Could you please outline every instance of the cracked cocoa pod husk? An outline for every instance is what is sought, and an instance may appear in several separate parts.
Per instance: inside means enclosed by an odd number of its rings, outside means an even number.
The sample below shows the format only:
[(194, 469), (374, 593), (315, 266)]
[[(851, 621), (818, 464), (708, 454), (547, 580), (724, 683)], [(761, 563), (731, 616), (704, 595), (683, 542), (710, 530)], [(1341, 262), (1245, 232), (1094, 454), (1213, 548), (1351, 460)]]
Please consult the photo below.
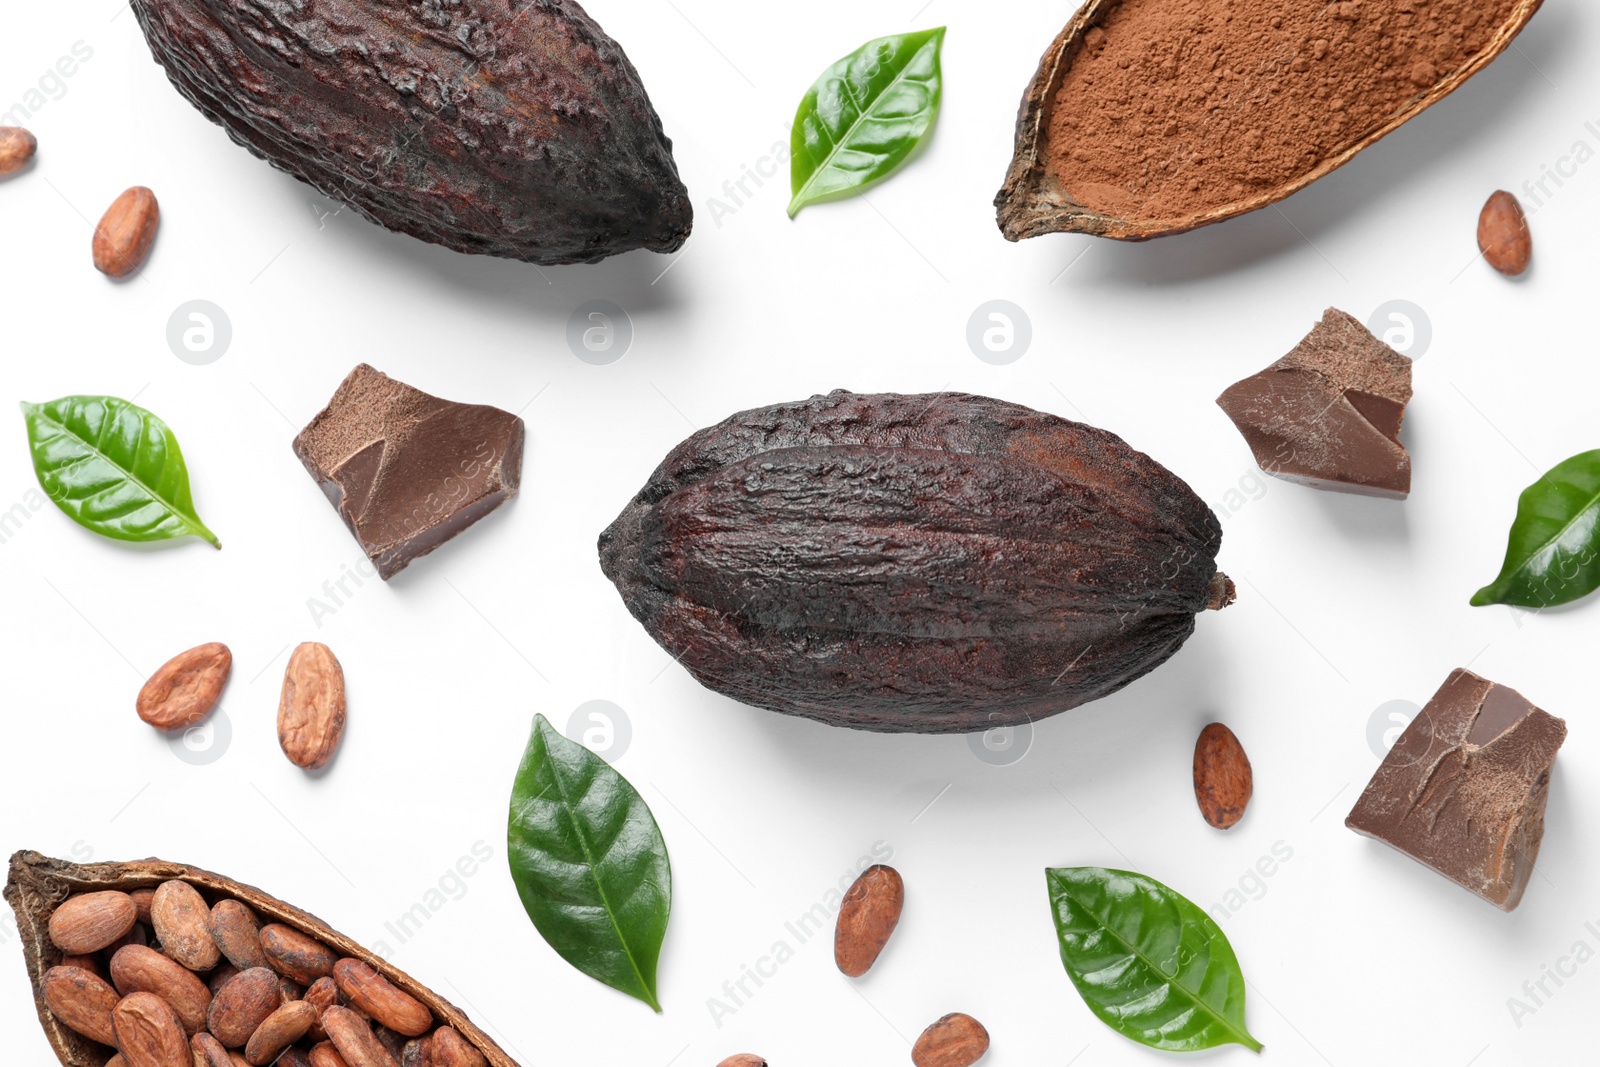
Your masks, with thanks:
[(1014, 159), (995, 201), (1001, 233), (1013, 241), (1058, 231), (1137, 241), (1181, 233), (1269, 206), (1314, 183), (1450, 94), (1507, 49), (1541, 5), (1542, 0), (1438, 0), (1423, 6), (1319, 0), (1086, 0), (1046, 51), (1026, 92), (1016, 122)]
[(1002, 401), (962, 393), (862, 395), (843, 391), (745, 412), (690, 437), (674, 449), (598, 542), (602, 568), (649, 634), (704, 685), (740, 702), (841, 726), (888, 732), (970, 732), (1025, 723), (1109, 695), (1167, 661), (1194, 631), (1196, 613), (1231, 603), (1234, 585), (1215, 567), (1222, 534), (1216, 517), (1182, 480), (1108, 432)]
[(52, 1049), (65, 1067), (104, 1067), (113, 1060), (115, 1050), (83, 1036), (64, 1024), (47, 1005), (43, 992), (46, 973), (63, 962), (63, 954), (48, 935), (50, 915), (71, 895), (102, 891), (132, 891), (176, 880), (192, 885), (208, 900), (234, 899), (246, 905), (267, 924), (280, 924), (321, 943), (343, 958), (359, 961), (380, 974), (388, 983), (428, 1008), (439, 1027), (451, 1027), (487, 1060), (489, 1067), (518, 1067), (492, 1039), (470, 1021), (458, 1008), (371, 952), (313, 916), (249, 886), (199, 868), (158, 860), (80, 864), (46, 857), (30, 850), (13, 854), (3, 896), (15, 911), (25, 964), (34, 993), (39, 1018)]
[(1459, 668), (1452, 674), (1393, 746), (1345, 821), (1348, 828), (1388, 844), (1507, 912), (1516, 909), (1528, 887), (1542, 840), (1551, 772), (1567, 732), (1566, 723), (1537, 707), (1516, 691)]
[(1412, 362), (1371, 334), (1361, 323), (1342, 311), (1330, 308), (1316, 327), (1291, 352), (1266, 369), (1229, 387), (1216, 401), (1245, 438), (1263, 472), (1313, 488), (1396, 499), (1408, 496), (1411, 482), (1411, 461), (1399, 438), (1405, 411), (1412, 395)]
[(692, 228), (692, 209), (661, 124), (634, 68), (620, 47), (572, 0), (493, 4), (485, 0), (399, 5), (372, 0), (319, 0), (314, 4), (265, 4), (236, 0), (131, 0), (154, 56), (183, 95), (251, 152), (387, 228), (460, 251), (549, 264), (591, 262), (639, 247), (667, 253), (680, 247)]

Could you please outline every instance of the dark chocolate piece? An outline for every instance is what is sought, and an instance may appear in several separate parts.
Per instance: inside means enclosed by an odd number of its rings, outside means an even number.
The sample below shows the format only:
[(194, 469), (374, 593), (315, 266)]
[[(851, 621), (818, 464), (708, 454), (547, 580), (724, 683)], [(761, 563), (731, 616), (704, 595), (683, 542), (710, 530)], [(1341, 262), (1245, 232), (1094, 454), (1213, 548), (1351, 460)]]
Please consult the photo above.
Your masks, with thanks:
[(1518, 905), (1529, 882), (1541, 841), (1552, 764), (1566, 736), (1566, 723), (1531, 704), (1520, 694), (1462, 669), (1455, 671), (1398, 740), (1345, 821), (1349, 828), (1389, 844), (1508, 912)]
[(385, 580), (478, 521), (519, 492), (525, 426), (520, 418), (496, 407), (456, 403), (432, 396), (361, 364), (345, 379), (326, 408), (294, 439), (295, 452), (329, 498)]
[(1265, 370), (1228, 388), (1217, 401), (1245, 438), (1262, 470), (1272, 475), (1315, 488), (1401, 499), (1410, 493), (1411, 460), (1398, 439), (1406, 406), (1412, 395), (1412, 362), (1372, 335), (1358, 320), (1331, 307), (1317, 326), (1290, 353)]

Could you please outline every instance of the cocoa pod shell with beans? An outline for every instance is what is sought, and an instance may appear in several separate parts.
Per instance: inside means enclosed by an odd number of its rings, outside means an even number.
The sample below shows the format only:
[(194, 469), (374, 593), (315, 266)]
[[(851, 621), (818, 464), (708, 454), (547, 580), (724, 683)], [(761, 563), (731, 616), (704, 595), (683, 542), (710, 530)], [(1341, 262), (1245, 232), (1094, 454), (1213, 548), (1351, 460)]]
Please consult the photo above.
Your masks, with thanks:
[(398, 4), (369, 0), (321, 0), (314, 4), (267, 4), (230, 0), (133, 0), (132, 7), (157, 62), (180, 93), (250, 152), (391, 230), (461, 251), (547, 264), (591, 262), (639, 247), (667, 253), (681, 246), (692, 228), (692, 209), (659, 118), (625, 52), (572, 0)]
[[(1319, 0), (1256, 5), (1252, 13), (1275, 19), (1273, 29), (1247, 21), (1232, 4), (1193, 5), (1217, 16), (1216, 27), (1173, 15), (1174, 5), (1161, 0), (1086, 0), (1048, 47), (1025, 93), (1016, 119), (1013, 160), (995, 202), (1000, 230), (1011, 242), (1058, 231), (1137, 241), (1182, 233), (1270, 206), (1311, 185), (1449, 95), (1510, 47), (1544, 0), (1483, 0), (1455, 5), (1455, 13), (1472, 22), (1456, 28), (1434, 7), (1423, 16), (1397, 4), (1335, 5)], [(1320, 100), (1308, 107), (1293, 94), (1293, 81), (1351, 35), (1340, 20), (1367, 19), (1386, 52), (1349, 57), (1365, 71), (1378, 67), (1377, 87), (1394, 82), (1394, 107), (1376, 107), (1369, 120), (1352, 121), (1344, 101)], [(1162, 30), (1133, 44), (1139, 59), (1129, 79), (1175, 82), (1193, 69), (1219, 85), (1219, 94), (1152, 120), (1135, 112), (1143, 93), (1130, 106), (1094, 67), (1109, 34), (1129, 32), (1115, 21), (1136, 17), (1141, 7)], [(1051, 160), (1085, 150), (1081, 137), (1066, 138), (1055, 128), (1058, 109), (1069, 119), (1094, 110), (1112, 117), (1107, 151), (1122, 172), (1086, 180), (1061, 174)], [(1174, 179), (1251, 180), (1217, 199), (1182, 210), (1163, 210), (1140, 184), (1151, 179), (1150, 161), (1160, 160), (1160, 172)], [(1304, 165), (1260, 185), (1254, 181), (1252, 132), (1300, 149)], [(1217, 38), (1232, 34), (1230, 51), (1258, 81), (1222, 87)], [(1406, 59), (1394, 54), (1395, 22), (1431, 22)], [(1154, 133), (1168, 124), (1191, 123), (1205, 135), (1189, 150)], [(1060, 103), (1061, 85), (1080, 75), (1084, 99)], [(1298, 16), (1326, 28), (1303, 41), (1292, 40)], [(1308, 137), (1309, 125), (1319, 123), (1334, 136)], [(1122, 51), (1101, 61), (1123, 64), (1131, 57)], [(1450, 45), (1447, 59), (1429, 50)]]
[(1194, 633), (1196, 613), (1230, 604), (1234, 586), (1214, 563), (1223, 536), (1216, 517), (1182, 480), (1111, 433), (1002, 401), (962, 393), (863, 395), (842, 391), (744, 412), (691, 436), (674, 449), (598, 541), (602, 568), (650, 635), (705, 686), (744, 703), (840, 726), (888, 732), (973, 732), (1023, 724), (1107, 696), (1162, 664)]
[[(253, 887), (195, 867), (158, 860), (77, 864), (25, 850), (12, 855), (4, 897), (14, 910), (26, 968), (33, 989), (39, 1018), (52, 1049), (65, 1067), (122, 1067), (113, 1050), (72, 1030), (55, 1015), (46, 999), (46, 973), (63, 962), (64, 955), (49, 937), (49, 920), (65, 900), (79, 894), (107, 891), (132, 892), (176, 880), (192, 886), (211, 902), (230, 897), (248, 906), (265, 924), (275, 924), (322, 943), (341, 958), (361, 962), (396, 990), (427, 1007), (439, 1028), (449, 1027), (482, 1057), (487, 1067), (514, 1067), (518, 1065), (455, 1006), (320, 920)], [(290, 1050), (278, 1063), (307, 1062), (301, 1050)], [(150, 1032), (166, 1040), (166, 1028), (154, 1027)]]

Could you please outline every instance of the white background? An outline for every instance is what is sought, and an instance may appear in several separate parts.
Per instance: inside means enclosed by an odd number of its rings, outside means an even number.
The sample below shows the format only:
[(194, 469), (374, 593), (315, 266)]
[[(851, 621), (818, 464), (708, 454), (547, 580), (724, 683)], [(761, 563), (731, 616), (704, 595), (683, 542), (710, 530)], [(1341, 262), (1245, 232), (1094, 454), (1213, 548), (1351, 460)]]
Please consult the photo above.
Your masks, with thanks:
[[(155, 855), (217, 869), (312, 910), (467, 1008), (522, 1064), (613, 1063), (707, 1067), (740, 1050), (784, 1064), (908, 1062), (908, 1042), (943, 1012), (969, 1011), (992, 1030), (994, 1067), (1154, 1063), (1163, 1059), (1104, 1028), (1080, 1002), (1058, 962), (1042, 875), (1048, 865), (1132, 866), (1219, 910), (1251, 984), (1249, 1024), (1276, 1063), (1495, 1065), (1575, 1061), (1590, 1047), (1600, 965), (1589, 961), (1517, 1026), (1506, 1001), (1582, 943), (1600, 951), (1599, 770), (1593, 689), (1596, 603), (1532, 617), (1466, 603), (1498, 570), (1517, 494), (1544, 469), (1600, 444), (1594, 336), (1597, 163), (1578, 165), (1535, 213), (1536, 267), (1518, 284), (1473, 261), (1477, 209), (1495, 187), (1518, 190), (1584, 143), (1600, 150), (1597, 14), (1578, 0), (1550, 0), (1512, 51), (1450, 99), (1280, 209), (1141, 247), (1057, 235), (1011, 246), (998, 235), (990, 202), (1009, 162), (1016, 102), (1069, 4), (830, 0), (800, 7), (715, 0), (594, 0), (590, 11), (630, 52), (664, 120), (699, 217), (680, 258), (637, 253), (596, 266), (547, 269), (457, 254), (382, 231), (240, 150), (169, 88), (124, 7), (95, 2), (9, 5), (0, 45), (0, 109), (46, 81), (38, 164), (0, 186), (1, 425), (0, 510), (21, 502), (28, 516), (0, 545), (0, 645), (9, 668), (0, 787), (0, 845), (101, 861)], [(1207, 618), (1180, 657), (1116, 697), (1042, 724), (1020, 763), (990, 766), (961, 738), (882, 737), (835, 730), (744, 708), (700, 688), (645, 636), (598, 569), (594, 540), (672, 444), (736, 410), (835, 389), (987, 393), (1107, 427), (1172, 468), (1220, 512), (1239, 604)], [(651, 803), (673, 852), (676, 903), (663, 961), (661, 1016), (567, 968), (526, 922), (504, 864), (504, 822), (511, 779), (536, 711), (560, 725), (595, 698), (626, 708), (634, 737), (615, 762)], [(1340, 823), (1379, 760), (1367, 738), (1373, 713), (1389, 701), (1424, 702), (1454, 667), (1469, 665), (1568, 720), (1538, 872), (1520, 910), (1508, 916)], [(370, 579), (317, 623), (307, 602), (361, 560), (357, 547), (291, 453), (290, 439), (359, 360), (442, 396), (523, 410), (530, 438), (521, 499), (386, 586)], [(1405, 504), (1331, 495), (1263, 479), (1213, 397), (1291, 348), (1329, 304), (1365, 318), (1390, 299), (1415, 301), (1433, 323), (1406, 426), (1416, 490)], [(931, 148), (871, 197), (786, 215), (781, 177), (714, 220), (711, 199), (785, 140), (794, 105), (819, 70), (870, 37), (948, 22), (945, 107)], [(82, 392), (137, 397), (180, 434), (202, 516), (223, 538), (221, 553), (193, 540), (144, 551), (94, 537), (37, 499), (16, 403)], [(827, 936), (799, 946), (784, 924), (810, 909), (878, 841), (890, 847), (910, 889), (902, 928), (872, 975), (853, 984), (834, 971)], [(210, 639), (228, 642), (237, 660), (224, 705), (232, 741), (211, 765), (185, 763), (132, 712), (140, 682), (172, 653)], [(272, 723), (286, 648), (308, 638), (330, 644), (350, 678), (350, 727), (331, 771), (311, 779), (282, 759)], [(1191, 797), (1190, 760), (1196, 732), (1214, 718), (1231, 723), (1254, 759), (1257, 798), (1242, 825), (1226, 836), (1204, 826)], [(118, 286), (89, 265), (90, 221), (131, 184), (155, 188), (165, 216), (144, 275)], [(631, 352), (611, 367), (581, 363), (564, 341), (568, 314), (590, 298), (623, 305), (636, 330)], [(0, 928), (0, 1017), (15, 1061), (46, 1062), (9, 916)], [(232, 348), (210, 367), (180, 363), (165, 342), (167, 317), (189, 299), (213, 300), (232, 320)], [(980, 362), (964, 338), (969, 314), (991, 298), (1016, 302), (1032, 318), (1032, 348), (1006, 368)], [(493, 857), (404, 944), (385, 931), (481, 841)], [(783, 939), (797, 952), (719, 1027), (707, 1003)], [(94, 51), (69, 79), (45, 77), (80, 40)], [(1293, 856), (1259, 882), (1250, 873), (1279, 841)]]

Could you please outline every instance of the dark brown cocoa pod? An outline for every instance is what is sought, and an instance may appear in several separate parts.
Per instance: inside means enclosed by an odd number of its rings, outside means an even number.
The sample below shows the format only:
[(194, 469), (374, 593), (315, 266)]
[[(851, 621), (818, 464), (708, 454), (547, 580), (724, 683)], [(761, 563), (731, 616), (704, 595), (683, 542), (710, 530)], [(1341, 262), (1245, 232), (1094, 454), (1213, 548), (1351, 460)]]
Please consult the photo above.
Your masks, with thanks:
[(645, 629), (704, 685), (742, 702), (835, 725), (890, 732), (970, 732), (1026, 723), (1108, 695), (1164, 663), (1194, 631), (1196, 613), (1232, 602), (1233, 585), (1214, 564), (1223, 534), (1212, 511), (1175, 475), (1108, 432), (1001, 401), (966, 394), (866, 395), (840, 392), (745, 412), (693, 435), (673, 450), (599, 541), (602, 568)]
[(369, 0), (329, 0), (288, 6), (232, 0), (133, 0), (133, 8), (155, 57), (181, 93), (251, 152), (388, 228), (463, 252), (509, 257), (540, 264), (590, 262), (639, 247), (667, 253), (680, 247), (692, 228), (692, 209), (659, 119), (624, 51), (572, 0), (398, 4)]
[[(250, 886), (198, 868), (160, 860), (77, 864), (26, 851), (13, 854), (3, 897), (14, 911), (25, 966), (34, 991), (39, 1018), (53, 1051), (65, 1067), (124, 1067), (108, 1048), (77, 1032), (53, 1011), (45, 993), (46, 975), (63, 955), (50, 941), (46, 932), (52, 914), (72, 894), (106, 890), (130, 891), (177, 879), (192, 885), (208, 899), (234, 898), (248, 906), (267, 926), (277, 926), (338, 954), (365, 963), (390, 985), (425, 1005), (440, 1025), (451, 1027), (488, 1067), (517, 1067), (516, 1063), (459, 1009), (409, 976), (308, 913)], [(113, 980), (125, 1001), (132, 992), (173, 993), (185, 1012), (198, 1005), (203, 1024), (211, 996), (200, 979), (159, 954), (148, 952), (144, 968), (112, 968)], [(273, 1009), (281, 1007), (277, 975), (264, 969), (261, 1001)], [(284, 1066), (318, 1062), (317, 1057), (286, 1053), (277, 1061)], [(357, 1014), (334, 1005), (323, 1013), (336, 1012), (368, 1029)], [(195, 1003), (176, 985), (179, 978), (193, 984)], [(320, 1000), (335, 983), (317, 987)], [(133, 957), (147, 954), (136, 945), (128, 950)], [(373, 1036), (371, 1046), (389, 1055)], [(319, 1008), (308, 988), (306, 1001)], [(188, 1036), (185, 1040), (185, 1065), (189, 1062)], [(251, 972), (242, 972), (233, 979), (236, 983)], [(246, 1063), (237, 1053), (229, 1058)]]

